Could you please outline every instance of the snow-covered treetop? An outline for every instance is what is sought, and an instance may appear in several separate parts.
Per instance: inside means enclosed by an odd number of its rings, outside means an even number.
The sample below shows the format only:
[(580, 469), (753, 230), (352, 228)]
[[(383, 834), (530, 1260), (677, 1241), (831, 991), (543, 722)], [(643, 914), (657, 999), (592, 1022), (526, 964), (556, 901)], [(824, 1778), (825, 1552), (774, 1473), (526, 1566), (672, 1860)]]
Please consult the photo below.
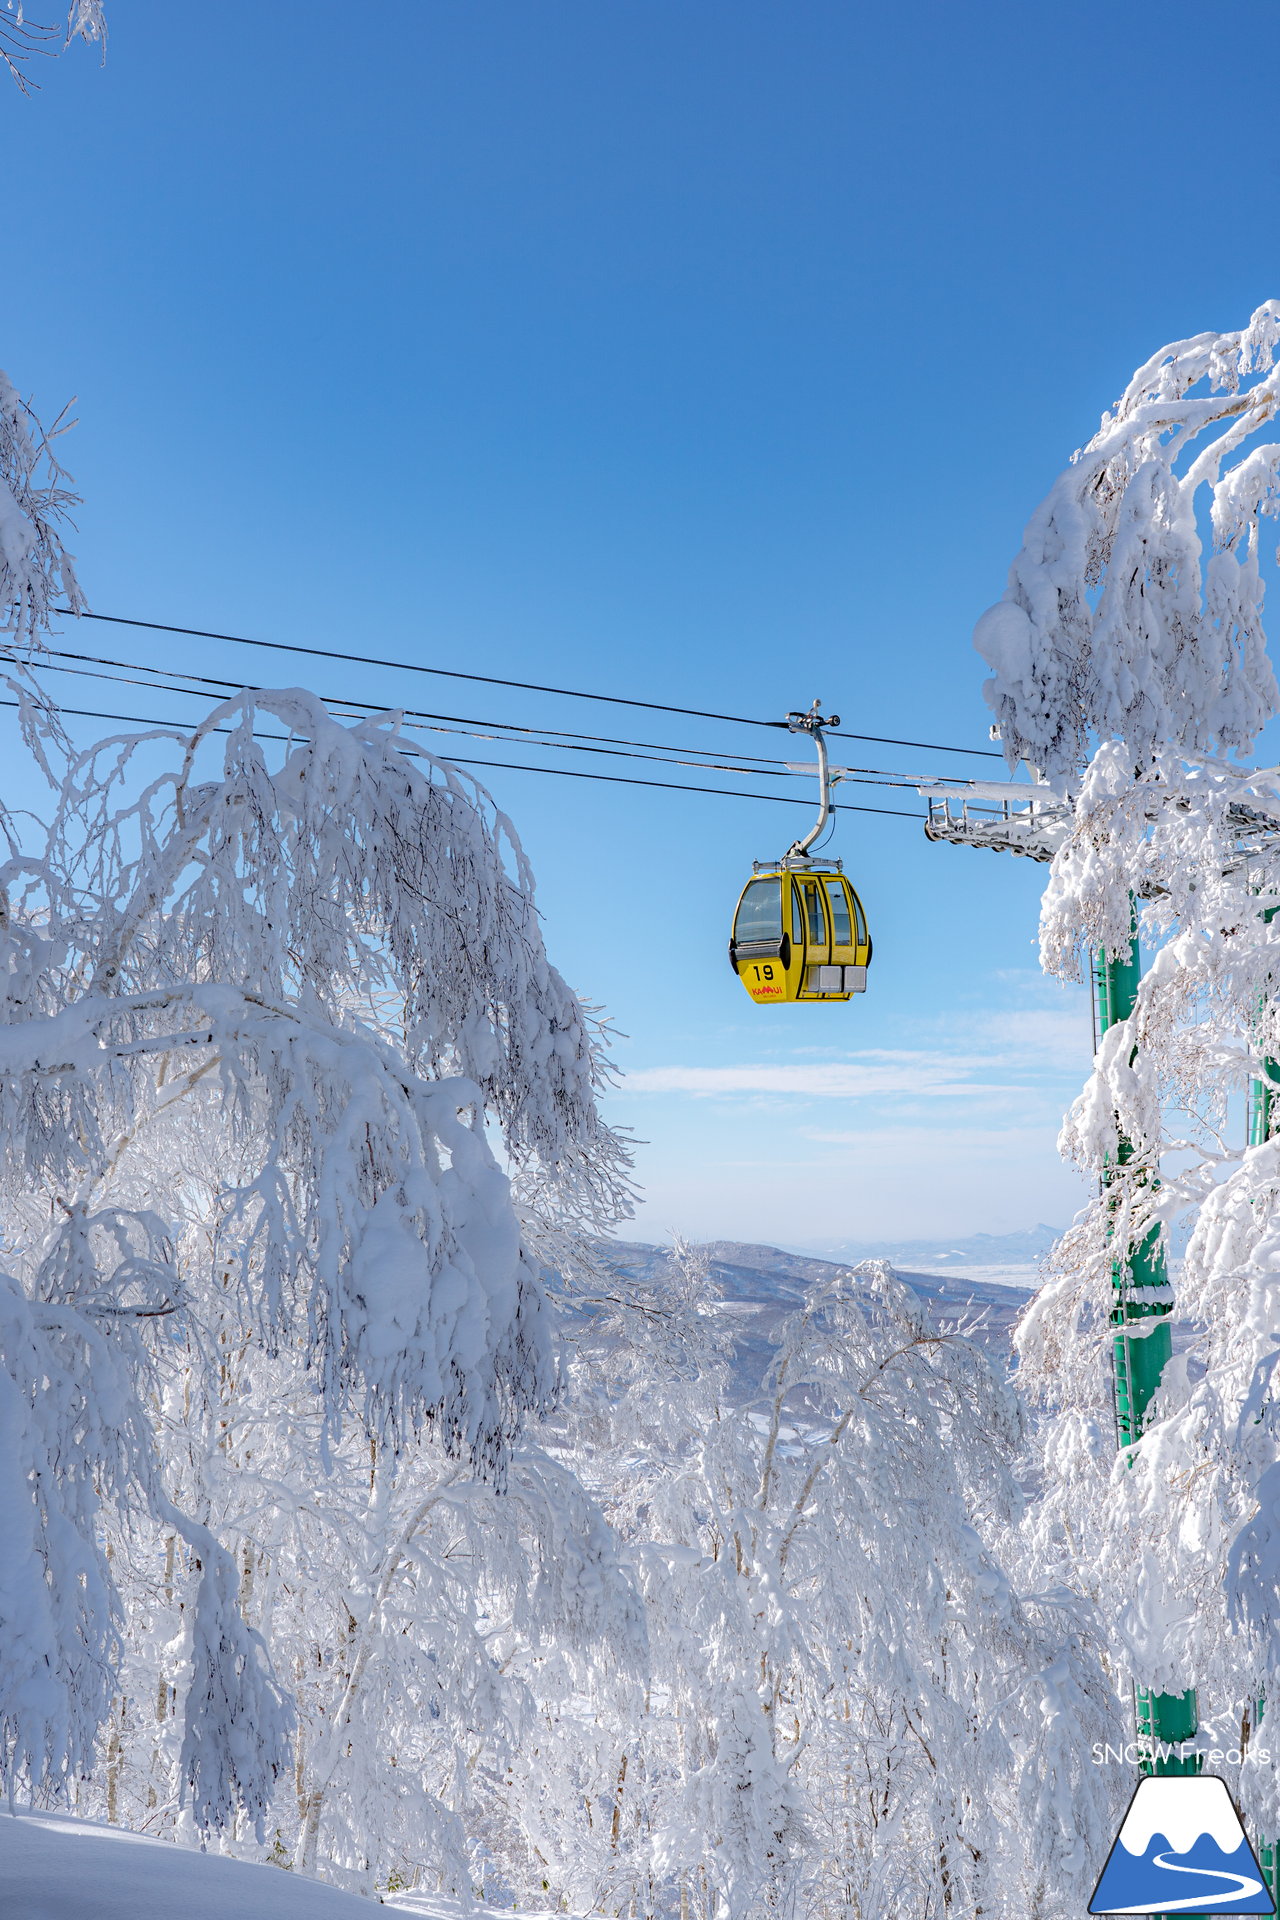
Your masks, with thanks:
[[(245, 691), (219, 703), (193, 732), (163, 726), (77, 750), (18, 663), (6, 683), (19, 697), (27, 746), (54, 789), (49, 823), (0, 807), (0, 1792), (16, 1778), (52, 1791), (85, 1766), (112, 1694), (121, 1596), (101, 1527), (157, 1527), (183, 1544), (197, 1579), (187, 1613), (190, 1671), (177, 1776), (198, 1825), (223, 1825), (238, 1806), (259, 1831), (288, 1757), (292, 1709), (242, 1608), (243, 1572), (214, 1532), (204, 1484), (174, 1470), (174, 1448), (188, 1463), (203, 1409), (217, 1407), (219, 1474), (250, 1463), (223, 1417), (257, 1368), (291, 1379), (323, 1468), (346, 1445), (390, 1487), (421, 1432), (501, 1486), (525, 1418), (548, 1407), (557, 1383), (538, 1237), (604, 1232), (629, 1210), (628, 1152), (596, 1107), (605, 1066), (598, 1025), (546, 959), (527, 861), (510, 824), (475, 780), (401, 739), (395, 714), (344, 724), (304, 689)], [(573, 1523), (551, 1556), (560, 1595), (578, 1577)], [(524, 1230), (511, 1175), (537, 1187), (534, 1231)], [(594, 1562), (580, 1577), (582, 1622), (602, 1574)]]
[(0, 370), (0, 631), (14, 632), (28, 641), (48, 629), (50, 610), (61, 600), (75, 612), (85, 604), (77, 580), (72, 557), (65, 549), (58, 530), (79, 498), (68, 490), (66, 475), (52, 452), (52, 441), (71, 424), (62, 414), (47, 433), (4, 372)]
[(1030, 519), (1003, 598), (978, 620), (974, 643), (993, 671), (984, 688), (1011, 766), (1024, 759), (1050, 779), (1066, 779), (1089, 759), (1094, 743), (1120, 737), (1138, 766), (1162, 745), (1188, 753), (1244, 752), (1280, 703), (1280, 692), (1265, 651), (1258, 532), (1262, 516), (1280, 513), (1280, 444), (1245, 445), (1274, 416), (1280, 396), (1280, 301), (1261, 305), (1242, 332), (1203, 334), (1167, 345), (1139, 369), (1088, 445), (1078, 452)]
[[(7, 0), (0, 12), (0, 64), (7, 68), (23, 93), (30, 93), (34, 83), (25, 68), (31, 53), (55, 54), (59, 51), (59, 28), (28, 21), (19, 0)], [(69, 0), (63, 46), (69, 46), (74, 39), (105, 43), (107, 30), (103, 0)]]
[(272, 1343), (302, 1340), (331, 1418), (350, 1408), (392, 1441), (426, 1420), (471, 1457), (498, 1466), (523, 1413), (547, 1400), (553, 1375), (540, 1283), (493, 1146), (541, 1189), (543, 1206), (600, 1233), (629, 1211), (628, 1150), (601, 1118), (595, 1101), (604, 1066), (596, 1027), (545, 955), (527, 864), (511, 825), (472, 779), (426, 753), (403, 751), (392, 715), (342, 725), (303, 689), (240, 694), (219, 704), (190, 737), (161, 729), (59, 756), (54, 716), (27, 704), (27, 735), (59, 792), (45, 846), (24, 846), (8, 821), (11, 857), (0, 869), (0, 1204), (34, 1234), (51, 1192), (69, 1220), (167, 1188), (164, 1154), (180, 1109), (200, 1124), (200, 1164), (218, 1185), (217, 1254)]

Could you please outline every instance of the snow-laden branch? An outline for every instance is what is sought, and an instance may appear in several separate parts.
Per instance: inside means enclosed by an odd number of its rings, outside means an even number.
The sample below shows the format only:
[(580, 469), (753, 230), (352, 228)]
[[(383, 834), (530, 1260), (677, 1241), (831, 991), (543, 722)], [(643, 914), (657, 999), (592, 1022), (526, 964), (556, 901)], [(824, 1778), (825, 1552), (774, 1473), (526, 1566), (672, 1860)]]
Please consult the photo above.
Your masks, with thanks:
[[(384, 1478), (427, 1437), (480, 1487), (502, 1487), (522, 1425), (551, 1402), (556, 1380), (540, 1252), (526, 1246), (510, 1176), (536, 1194), (538, 1221), (561, 1240), (611, 1227), (630, 1208), (627, 1149), (600, 1118), (596, 1095), (607, 1074), (601, 1028), (547, 961), (527, 862), (511, 826), (476, 783), (442, 761), (402, 751), (393, 715), (342, 726), (306, 691), (291, 689), (224, 700), (192, 735), (161, 728), (73, 750), (49, 710), (23, 694), (24, 736), (55, 797), (47, 829), (0, 812), (0, 1207), (9, 1269), (0, 1416), (12, 1438), (0, 1500), (0, 1615), (23, 1659), (0, 1677), (0, 1767), (51, 1790), (86, 1764), (117, 1668), (121, 1592), (102, 1544), (131, 1561), (135, 1532), (162, 1529), (182, 1652), (165, 1660), (164, 1719), (184, 1726), (167, 1775), (200, 1826), (220, 1826), (239, 1810), (259, 1827), (288, 1756), (290, 1711), (248, 1599), (245, 1570), (218, 1535), (247, 1427), (259, 1434), (241, 1466), (265, 1507), (281, 1496), (258, 1464), (272, 1454), (250, 1402), (255, 1366), (291, 1382), (287, 1424), (303, 1421), (315, 1475), (367, 1448)], [(545, 1467), (540, 1496), (548, 1565), (528, 1603), (527, 1631), (550, 1605), (573, 1617), (583, 1642), (626, 1608), (590, 1508)]]
[(1133, 767), (1168, 745), (1192, 754), (1245, 751), (1280, 701), (1264, 642), (1260, 520), (1277, 514), (1280, 447), (1242, 445), (1274, 419), (1280, 394), (1280, 303), (1266, 302), (1241, 332), (1201, 335), (1163, 347), (1140, 371), (1030, 519), (1003, 598), (978, 621), (974, 642), (993, 672), (984, 689), (1011, 767), (1023, 758), (1051, 779), (1069, 779), (1089, 758), (1095, 743), (1124, 740)]
[(0, 65), (6, 68), (22, 93), (28, 94), (37, 88), (28, 66), (32, 53), (52, 56), (70, 46), (75, 38), (101, 44), (105, 53), (107, 29), (103, 0), (69, 0), (64, 35), (57, 26), (38, 23), (26, 18), (24, 7), (10, 0), (0, 16)]
[(54, 441), (73, 424), (62, 413), (47, 432), (5, 374), (0, 371), (0, 628), (29, 643), (49, 629), (52, 610), (60, 603), (78, 612), (85, 604), (76, 575), (73, 558), (63, 543), (61, 528), (68, 524), (70, 510), (79, 503), (54, 452)]
[[(588, 1703), (539, 1730), (539, 1758), (521, 1753), (521, 1815), (542, 1854), (583, 1864), (574, 1886), (608, 1912), (624, 1906), (632, 1887), (660, 1911), (906, 1915), (930, 1912), (1038, 1911), (1036, 1876), (1048, 1877), (1064, 1912), (1109, 1838), (1111, 1781), (1088, 1761), (1090, 1739), (1114, 1732), (1118, 1706), (1091, 1653), (1089, 1604), (1061, 1587), (1020, 1594), (1005, 1560), (1019, 1503), (1009, 1455), (1024, 1434), (1016, 1399), (972, 1338), (932, 1324), (919, 1299), (879, 1262), (817, 1290), (775, 1329), (776, 1355), (758, 1393), (733, 1378), (708, 1332), (716, 1323), (713, 1285), (681, 1315), (660, 1279), (641, 1284), (643, 1311), (612, 1315), (579, 1357), (563, 1426), (575, 1440), (635, 1561), (648, 1614), (651, 1667), (643, 1703), (606, 1744)], [(550, 1808), (534, 1789), (552, 1763), (565, 1784)], [(675, 1250), (668, 1270), (690, 1265), (688, 1249)]]
[[(1045, 1492), (1030, 1529), (1038, 1562), (1097, 1597), (1117, 1672), (1159, 1692), (1197, 1688), (1203, 1741), (1232, 1753), (1247, 1745), (1259, 1696), (1272, 1700), (1280, 1677), (1280, 1584), (1274, 1515), (1278, 1426), (1275, 1395), (1280, 1299), (1275, 1280), (1280, 1173), (1272, 1112), (1280, 1047), (1280, 772), (1153, 748), (1137, 772), (1127, 741), (1100, 745), (1073, 801), (1071, 829), (1055, 857), (1041, 915), (1045, 969), (1078, 978), (1085, 952), (1125, 955), (1136, 910), (1148, 962), (1130, 1014), (1103, 1033), (1090, 1079), (1063, 1123), (1062, 1151), (1099, 1181), (1099, 1193), (1054, 1254), (1051, 1276), (1019, 1328), (1020, 1384), (1047, 1406), (1042, 1438)], [(1121, 1299), (1174, 1309), (1174, 1348), (1137, 1445), (1117, 1455), (1109, 1389), (1114, 1310)], [(1129, 1251), (1183, 1220), (1191, 1237), (1173, 1285), (1126, 1291)], [(1280, 1815), (1272, 1768), (1238, 1764), (1238, 1791), (1266, 1832)], [(1161, 1323), (1150, 1317), (1131, 1326), (1131, 1341)], [(1249, 1112), (1259, 1145), (1247, 1145)]]
[[(371, 1427), (393, 1438), (429, 1419), (458, 1447), (496, 1467), (524, 1412), (546, 1401), (553, 1380), (540, 1285), (485, 1128), (493, 1122), (511, 1161), (570, 1212), (584, 1193), (596, 1228), (627, 1209), (626, 1152), (597, 1114), (602, 1055), (586, 1015), (544, 955), (527, 864), (510, 827), (476, 785), (443, 763), (407, 759), (387, 722), (339, 726), (310, 695), (295, 690), (226, 700), (170, 762), (130, 791), (135, 766), (167, 745), (163, 735), (106, 744), (70, 760), (40, 870), (19, 870), (6, 928), (9, 1026), (0, 1029), (0, 1109), (6, 1121), (4, 1164), (15, 1191), (36, 1172), (75, 1200), (128, 1173), (127, 1142), (161, 1127), (179, 1081), (228, 1158), (218, 1213), (218, 1257), (236, 1265), (269, 1340), (304, 1339), (332, 1418), (355, 1406)], [(271, 767), (253, 728), (262, 713), (291, 733), (281, 765)], [(215, 726), (227, 728), (220, 779), (196, 778)]]
[(185, 1700), (181, 1776), (200, 1824), (222, 1827), (239, 1805), (260, 1833), (276, 1780), (288, 1761), (292, 1714), (272, 1675), (266, 1648), (241, 1617), (236, 1565), (209, 1531), (175, 1506), (166, 1493), (138, 1381), (149, 1369), (128, 1325), (105, 1328), (95, 1314), (108, 1277), (118, 1293), (138, 1283), (126, 1223), (111, 1219), (98, 1235), (125, 1247), (126, 1258), (105, 1272), (93, 1257), (91, 1225), (73, 1220), (57, 1233), (34, 1300), (8, 1275), (0, 1275), (0, 1688), (0, 1768), (11, 1795), (18, 1778), (52, 1789), (91, 1768), (95, 1734), (112, 1696), (122, 1617), (116, 1582), (102, 1545), (100, 1511), (104, 1503), (125, 1517), (150, 1516), (175, 1528), (197, 1556), (190, 1682)]

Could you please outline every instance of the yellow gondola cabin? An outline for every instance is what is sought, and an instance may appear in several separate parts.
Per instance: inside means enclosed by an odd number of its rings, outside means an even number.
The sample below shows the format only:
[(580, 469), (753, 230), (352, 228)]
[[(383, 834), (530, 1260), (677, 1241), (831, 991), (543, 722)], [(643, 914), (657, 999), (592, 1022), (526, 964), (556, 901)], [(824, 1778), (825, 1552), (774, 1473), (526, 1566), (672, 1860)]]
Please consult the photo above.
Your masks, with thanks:
[(759, 863), (738, 900), (729, 947), (730, 964), (756, 1004), (843, 1001), (864, 990), (872, 945), (861, 900), (837, 864), (787, 857), (773, 863)]

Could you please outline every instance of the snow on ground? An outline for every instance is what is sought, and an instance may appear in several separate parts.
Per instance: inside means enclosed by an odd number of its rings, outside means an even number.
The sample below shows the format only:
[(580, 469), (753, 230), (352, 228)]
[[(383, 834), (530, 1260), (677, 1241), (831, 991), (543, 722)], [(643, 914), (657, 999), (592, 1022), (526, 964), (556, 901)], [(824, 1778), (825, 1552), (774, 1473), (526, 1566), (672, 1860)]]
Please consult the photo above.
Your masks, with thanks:
[[(0, 1920), (368, 1920), (377, 1903), (276, 1868), (183, 1848), (169, 1842), (51, 1812), (0, 1814)], [(385, 1899), (383, 1908), (437, 1920), (464, 1920), (458, 1903), (422, 1893), (408, 1893)], [(496, 1909), (470, 1908), (468, 1920), (498, 1920)], [(514, 1916), (507, 1908), (501, 1920), (537, 1920), (537, 1916)]]
[[(436, 1896), (410, 1892), (387, 1898), (383, 1904), (388, 1910), (422, 1916), (429, 1916), (431, 1920), (565, 1920), (563, 1913), (538, 1910), (523, 1910), (518, 1912), (509, 1908), (496, 1909), (488, 1906), (475, 1905), (464, 1910), (455, 1903)], [(603, 1916), (593, 1914), (584, 1916), (582, 1920), (603, 1920)]]
[(1008, 1262), (1010, 1263), (949, 1265), (944, 1269), (929, 1269), (931, 1277), (959, 1283), (958, 1291), (962, 1291), (965, 1284), (992, 1285), (1020, 1289), (1028, 1293), (1034, 1292), (1039, 1286), (1041, 1276), (1039, 1263), (1033, 1262)]

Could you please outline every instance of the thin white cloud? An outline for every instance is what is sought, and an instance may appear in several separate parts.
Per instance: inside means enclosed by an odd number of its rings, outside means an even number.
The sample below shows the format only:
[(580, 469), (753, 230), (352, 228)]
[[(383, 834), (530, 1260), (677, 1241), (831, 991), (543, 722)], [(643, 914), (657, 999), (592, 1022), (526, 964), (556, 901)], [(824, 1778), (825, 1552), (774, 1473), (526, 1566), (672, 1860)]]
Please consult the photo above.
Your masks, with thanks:
[(939, 1059), (926, 1055), (906, 1055), (862, 1061), (708, 1066), (669, 1066), (635, 1070), (624, 1077), (621, 1092), (680, 1093), (697, 1096), (763, 1094), (842, 1098), (917, 1093), (946, 1096), (995, 1096), (1024, 1091), (1021, 1087), (977, 1081), (967, 1076), (992, 1064), (990, 1059)]
[(844, 1239), (930, 1237), (1069, 1219), (1088, 1187), (1059, 1157), (1056, 1145), (1062, 1114), (1088, 1076), (1092, 1050), (1088, 991), (1063, 991), (1028, 969), (1003, 980), (1002, 1005), (924, 1006), (878, 1040), (902, 1037), (909, 1047), (824, 1045), (815, 1025), (785, 1036), (751, 1027), (709, 1034), (690, 1054), (626, 1074), (610, 1100), (613, 1108), (634, 1094), (626, 1119), (656, 1141), (638, 1153), (642, 1235), (675, 1223), (696, 1238), (728, 1238), (791, 1245)]
[(989, 1041), (994, 1051), (988, 1058), (1011, 1059), (1045, 1070), (1074, 1072), (1083, 1080), (1091, 1068), (1093, 1044), (1087, 1002), (1082, 1009), (1049, 1008), (1013, 1010), (1003, 1014), (983, 1016), (976, 1030)]
[(665, 1151), (646, 1159), (643, 1169), (645, 1193), (637, 1234), (645, 1238), (657, 1223), (675, 1225), (695, 1238), (724, 1238), (786, 1246), (878, 1237), (896, 1239), (1012, 1229), (1038, 1220), (1065, 1221), (1080, 1207), (1089, 1187), (1054, 1151), (1055, 1125), (958, 1125), (891, 1125), (843, 1131), (795, 1130), (779, 1139), (768, 1157), (747, 1151), (748, 1128), (731, 1124), (727, 1141), (720, 1126), (715, 1129), (715, 1153)]
[[(922, 1153), (937, 1153), (938, 1131), (925, 1128), (893, 1127), (865, 1129), (801, 1129), (800, 1137), (815, 1144), (854, 1148), (860, 1156), (873, 1155), (889, 1161), (902, 1154), (918, 1157)], [(967, 1127), (962, 1134), (947, 1136), (946, 1151), (951, 1157), (960, 1154), (969, 1157), (997, 1152), (1024, 1155), (1028, 1150), (1028, 1135), (1025, 1127)], [(1042, 1149), (1038, 1138), (1030, 1142), (1030, 1151), (1037, 1153)]]
[(959, 1015), (940, 1031), (928, 1049), (865, 1048), (853, 1053), (814, 1047), (798, 1048), (784, 1059), (704, 1065), (677, 1063), (635, 1069), (624, 1076), (621, 1092), (694, 1096), (792, 1096), (847, 1099), (894, 1095), (966, 1096), (989, 1098), (1023, 1093), (1036, 1086), (1050, 1090), (1063, 1105), (1086, 1079), (1092, 1060), (1087, 1000), (1080, 996), (1076, 1005), (1031, 1007)]

